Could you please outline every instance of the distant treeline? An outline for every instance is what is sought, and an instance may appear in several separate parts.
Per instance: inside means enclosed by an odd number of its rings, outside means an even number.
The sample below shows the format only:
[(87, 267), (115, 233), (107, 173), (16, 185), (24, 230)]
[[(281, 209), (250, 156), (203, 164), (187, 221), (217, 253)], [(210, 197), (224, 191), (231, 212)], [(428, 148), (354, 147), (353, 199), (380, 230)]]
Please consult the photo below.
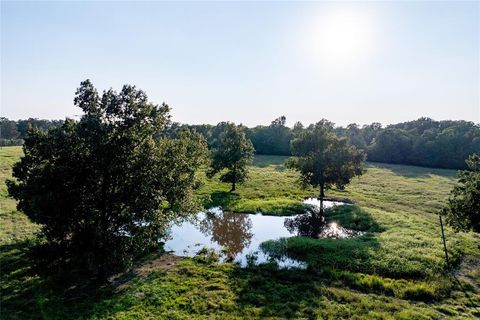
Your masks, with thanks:
[[(361, 126), (352, 123), (346, 127), (339, 127), (328, 121), (323, 120), (338, 136), (347, 138), (349, 144), (366, 151), (368, 161), (442, 168), (461, 169), (466, 167), (465, 160), (471, 153), (480, 153), (480, 124), (466, 121), (436, 121), (429, 118), (421, 118), (417, 120), (382, 127), (379, 122)], [(303, 130), (309, 130), (312, 125), (306, 127), (298, 121), (291, 129), (285, 125), (286, 118), (282, 116), (274, 120), (267, 126), (258, 126), (245, 129), (254, 146), (257, 154), (283, 155), (290, 156), (290, 141)], [(215, 142), (225, 123), (220, 123), (216, 126), (210, 125), (181, 125), (173, 122), (169, 129), (171, 134), (175, 134), (183, 127), (191, 128), (201, 133), (206, 139), (210, 147), (214, 146)]]
[[(346, 127), (335, 126), (330, 122), (323, 120), (338, 136), (346, 138), (350, 144), (365, 151), (369, 161), (443, 168), (461, 169), (465, 168), (465, 159), (472, 153), (480, 153), (480, 124), (466, 121), (436, 121), (429, 118), (421, 118), (417, 120), (382, 127), (379, 122), (361, 126), (352, 123)], [(285, 125), (287, 119), (283, 116), (273, 120), (269, 126), (258, 126), (251, 128), (243, 127), (252, 142), (257, 154), (281, 155), (290, 156), (290, 141), (303, 130), (309, 130), (311, 125), (306, 127), (298, 121), (291, 129)], [(42, 129), (59, 126), (64, 122), (60, 120), (45, 120), (33, 119), (13, 121), (1, 117), (1, 133), (0, 144), (5, 145), (19, 145), (26, 135), (29, 124), (34, 127)], [(175, 136), (184, 128), (194, 129), (205, 137), (210, 148), (214, 146), (226, 123), (222, 122), (216, 125), (187, 125), (173, 122), (163, 134)]]
[(23, 144), (23, 140), (27, 135), (27, 131), (30, 126), (42, 130), (47, 130), (50, 128), (60, 127), (64, 122), (63, 120), (50, 120), (30, 118), (25, 120), (20, 120), (16, 121), (1, 117), (0, 120), (0, 146), (8, 146), (21, 145)]

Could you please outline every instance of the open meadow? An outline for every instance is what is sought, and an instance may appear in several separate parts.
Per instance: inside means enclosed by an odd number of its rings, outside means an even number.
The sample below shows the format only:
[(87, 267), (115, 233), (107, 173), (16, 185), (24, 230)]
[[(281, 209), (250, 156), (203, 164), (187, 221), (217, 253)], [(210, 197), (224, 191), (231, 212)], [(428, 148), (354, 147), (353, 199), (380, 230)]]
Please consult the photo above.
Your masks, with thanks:
[[(348, 228), (364, 231), (364, 236), (346, 239), (317, 239), (294, 237), (287, 239), (282, 254), (308, 263), (307, 270), (279, 269), (273, 263), (243, 268), (231, 263), (219, 263), (215, 254), (205, 250), (192, 259), (153, 252), (130, 272), (99, 288), (83, 278), (60, 279), (53, 274), (36, 272), (29, 257), (29, 248), (35, 244), (35, 232), (38, 228), (23, 214), (15, 210), (15, 201), (8, 197), (4, 180), (11, 177), (11, 168), (21, 155), (21, 147), (5, 147), (0, 149), (0, 226), (1, 292), (0, 319), (256, 319), (260, 318), (333, 319), (472, 319), (480, 317), (480, 235), (473, 233), (455, 233), (447, 226), (446, 235), (452, 271), (446, 269), (437, 213), (444, 204), (455, 181), (456, 171), (399, 165), (368, 163), (366, 174), (353, 180), (344, 190), (327, 190), (327, 197), (349, 199), (355, 205), (338, 207), (327, 212), (328, 219)], [(297, 173), (284, 167), (285, 156), (257, 156), (250, 167), (249, 179), (230, 194), (230, 185), (218, 182), (217, 178), (209, 179), (201, 172), (199, 178), (201, 182), (197, 195), (206, 207), (221, 206), (226, 210), (247, 213), (258, 212), (271, 215), (285, 215), (297, 213), (304, 209), (300, 202), (305, 198), (318, 195), (318, 190), (299, 188)], [(279, 241), (265, 242), (265, 247), (276, 250)]]

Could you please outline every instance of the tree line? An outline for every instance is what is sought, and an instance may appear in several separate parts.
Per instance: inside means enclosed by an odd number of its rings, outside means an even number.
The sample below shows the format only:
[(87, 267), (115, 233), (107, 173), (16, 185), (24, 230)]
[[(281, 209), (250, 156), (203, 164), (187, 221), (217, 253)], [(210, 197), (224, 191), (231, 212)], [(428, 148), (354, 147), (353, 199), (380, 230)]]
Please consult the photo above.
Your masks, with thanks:
[[(450, 120), (438, 121), (428, 118), (421, 118), (417, 120), (390, 125), (383, 127), (379, 122), (361, 126), (355, 124), (351, 124), (345, 127), (335, 125), (329, 121), (330, 130), (340, 137), (346, 137), (349, 145), (354, 146), (367, 153), (367, 161), (441, 168), (460, 169), (466, 169), (465, 159), (471, 154), (480, 152), (480, 124), (462, 120), (456, 121)], [(292, 156), (291, 142), (303, 132), (314, 128), (315, 123), (305, 127), (302, 123), (298, 122), (294, 124), (293, 128), (286, 126), (286, 118), (282, 116), (274, 120), (267, 126), (260, 125), (250, 128), (240, 125), (246, 136), (251, 141), (256, 154), (277, 155)], [(15, 121), (0, 117), (0, 145), (21, 145), (28, 134), (27, 130), (29, 126), (44, 130), (61, 126), (64, 122), (60, 120), (27, 119)], [(175, 137), (184, 129), (193, 129), (205, 138), (209, 148), (213, 148), (220, 138), (221, 134), (228, 123), (223, 121), (216, 125), (190, 125), (173, 122), (160, 134)]]
[(32, 118), (26, 119), (16, 120), (10, 120), (4, 117), (0, 117), (0, 146), (12, 146), (24, 144), (23, 143), (25, 139), (28, 135), (28, 128), (31, 127), (44, 131), (46, 131), (52, 128), (57, 128), (61, 126), (64, 122), (64, 120), (52, 120)]
[(436, 121), (429, 118), (421, 118), (417, 120), (387, 126), (383, 128), (377, 123), (360, 127), (353, 124), (338, 130), (340, 136), (345, 136), (349, 139), (349, 143), (367, 151), (368, 161), (424, 166), (428, 167), (462, 169), (467, 167), (465, 160), (469, 155), (480, 151), (480, 124), (466, 121)]
[[(355, 124), (351, 124), (345, 127), (337, 126), (327, 120), (323, 120), (330, 131), (334, 133), (339, 137), (345, 137), (349, 146), (354, 146), (366, 153), (368, 161), (429, 167), (456, 169), (466, 169), (465, 159), (471, 154), (480, 152), (480, 124), (462, 120), (458, 121), (448, 120), (439, 122), (429, 118), (421, 118), (417, 120), (390, 125), (383, 127), (379, 122), (361, 126)], [(257, 154), (292, 156), (291, 142), (304, 132), (314, 130), (316, 123), (305, 126), (298, 121), (292, 128), (286, 126), (286, 118), (283, 116), (273, 120), (269, 126), (258, 126), (251, 128), (243, 127), (247, 136), (251, 141)], [(175, 135), (175, 131), (185, 127), (195, 130), (204, 136), (211, 148), (214, 144), (226, 123), (222, 122), (217, 125), (182, 125), (175, 122), (170, 128), (170, 133)]]

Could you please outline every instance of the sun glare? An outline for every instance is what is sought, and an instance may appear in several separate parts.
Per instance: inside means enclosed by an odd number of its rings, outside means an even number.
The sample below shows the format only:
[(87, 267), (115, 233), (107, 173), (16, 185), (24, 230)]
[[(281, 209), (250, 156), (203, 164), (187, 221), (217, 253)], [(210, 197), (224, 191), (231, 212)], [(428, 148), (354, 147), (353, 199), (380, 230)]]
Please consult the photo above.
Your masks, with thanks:
[(335, 63), (347, 63), (364, 59), (368, 57), (373, 47), (374, 30), (371, 17), (363, 12), (348, 11), (344, 11), (332, 12), (328, 14), (318, 17), (311, 28), (311, 37), (309, 41), (313, 47), (313, 52), (317, 59), (320, 59), (322, 63), (334, 64)]

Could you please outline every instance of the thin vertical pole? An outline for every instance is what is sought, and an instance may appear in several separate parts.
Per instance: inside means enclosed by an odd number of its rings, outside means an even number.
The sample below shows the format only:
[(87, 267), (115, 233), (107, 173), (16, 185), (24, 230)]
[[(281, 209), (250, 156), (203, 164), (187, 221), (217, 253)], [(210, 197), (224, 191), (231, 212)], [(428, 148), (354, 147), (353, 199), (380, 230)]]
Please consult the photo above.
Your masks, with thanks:
[(449, 267), (449, 263), (448, 254), (447, 250), (445, 237), (444, 232), (443, 222), (442, 219), (442, 215), (439, 215), (440, 226), (441, 226), (442, 237), (444, 248), (445, 256), (447, 267), (448, 269)]

